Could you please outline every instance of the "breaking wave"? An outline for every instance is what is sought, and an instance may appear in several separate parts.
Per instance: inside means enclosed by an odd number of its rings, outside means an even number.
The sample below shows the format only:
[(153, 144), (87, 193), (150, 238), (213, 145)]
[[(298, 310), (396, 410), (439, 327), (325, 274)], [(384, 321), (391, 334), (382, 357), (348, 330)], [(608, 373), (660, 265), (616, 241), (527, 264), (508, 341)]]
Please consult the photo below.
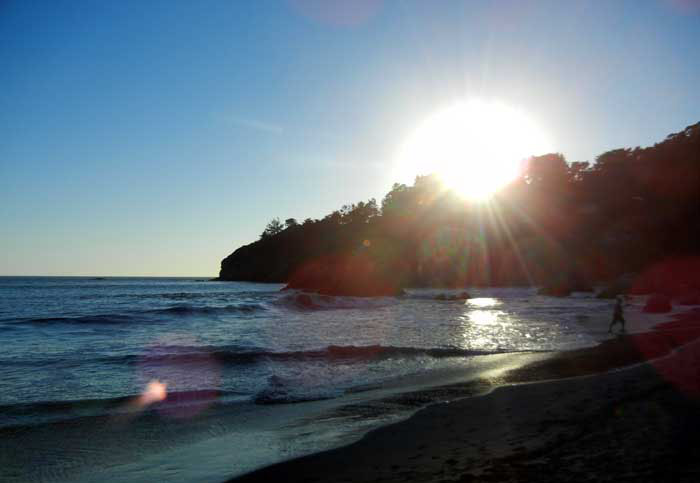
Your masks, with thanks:
[(335, 296), (301, 292), (303, 293), (289, 293), (278, 299), (274, 303), (285, 308), (299, 310), (322, 310), (345, 309), (369, 309), (383, 307), (398, 303), (397, 297), (375, 297), (371, 298), (365, 297)]
[(160, 314), (191, 315), (208, 314), (244, 313), (256, 312), (265, 310), (265, 306), (261, 304), (251, 303), (243, 303), (224, 306), (198, 306), (182, 305), (161, 309), (155, 309), (145, 313)]
[(164, 347), (144, 355), (131, 355), (101, 359), (102, 362), (154, 364), (158, 365), (200, 363), (214, 360), (221, 363), (233, 365), (242, 364), (251, 364), (268, 361), (291, 362), (307, 362), (320, 361), (330, 363), (336, 362), (351, 363), (355, 362), (360, 363), (370, 360), (397, 358), (428, 357), (436, 358), (465, 357), (494, 354), (508, 352), (503, 350), (484, 351), (455, 348), (423, 348), (374, 345), (366, 346), (340, 346), (332, 345), (322, 349), (301, 351), (273, 351), (251, 348), (227, 347), (198, 347), (172, 346)]

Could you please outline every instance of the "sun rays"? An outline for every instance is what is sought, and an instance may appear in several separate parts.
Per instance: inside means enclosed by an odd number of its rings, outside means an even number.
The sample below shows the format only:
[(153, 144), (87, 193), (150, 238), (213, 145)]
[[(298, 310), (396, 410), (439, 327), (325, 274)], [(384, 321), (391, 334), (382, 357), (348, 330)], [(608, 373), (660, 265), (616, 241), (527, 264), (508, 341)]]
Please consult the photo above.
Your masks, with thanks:
[(397, 158), (400, 171), (407, 177), (413, 175), (435, 173), (445, 186), (465, 198), (476, 200), (486, 200), (522, 173), (525, 161), (532, 155), (548, 152), (551, 148), (551, 144), (543, 130), (523, 112), (503, 103), (474, 99), (458, 102), (433, 114), (418, 126), (400, 147)]

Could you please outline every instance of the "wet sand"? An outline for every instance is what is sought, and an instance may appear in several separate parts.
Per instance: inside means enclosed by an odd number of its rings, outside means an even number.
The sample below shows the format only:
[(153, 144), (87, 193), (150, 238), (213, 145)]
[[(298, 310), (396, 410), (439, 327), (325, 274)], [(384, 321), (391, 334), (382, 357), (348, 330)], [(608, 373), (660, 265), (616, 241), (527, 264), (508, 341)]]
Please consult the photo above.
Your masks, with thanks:
[[(291, 481), (296, 482), (368, 482), (567, 481), (700, 481), (700, 341), (700, 312), (694, 311), (660, 325), (653, 332), (621, 336), (592, 348), (557, 353), (546, 359), (509, 372), (497, 380), (482, 380), (469, 383), (477, 391), (495, 387), (487, 394), (429, 406), (405, 421), (372, 431), (359, 441), (348, 446), (274, 465), (237, 478), (233, 482)], [(465, 393), (465, 387), (441, 388), (446, 393)], [(420, 394), (404, 396), (420, 399)]]

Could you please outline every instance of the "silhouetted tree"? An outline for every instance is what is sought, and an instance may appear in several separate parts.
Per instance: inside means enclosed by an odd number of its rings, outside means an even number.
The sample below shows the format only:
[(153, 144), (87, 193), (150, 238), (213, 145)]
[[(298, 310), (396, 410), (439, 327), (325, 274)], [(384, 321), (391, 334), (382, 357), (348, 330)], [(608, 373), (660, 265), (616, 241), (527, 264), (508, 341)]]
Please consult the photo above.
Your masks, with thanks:
[(267, 224), (265, 229), (259, 238), (268, 238), (276, 235), (282, 232), (284, 227), (278, 218), (274, 218)]

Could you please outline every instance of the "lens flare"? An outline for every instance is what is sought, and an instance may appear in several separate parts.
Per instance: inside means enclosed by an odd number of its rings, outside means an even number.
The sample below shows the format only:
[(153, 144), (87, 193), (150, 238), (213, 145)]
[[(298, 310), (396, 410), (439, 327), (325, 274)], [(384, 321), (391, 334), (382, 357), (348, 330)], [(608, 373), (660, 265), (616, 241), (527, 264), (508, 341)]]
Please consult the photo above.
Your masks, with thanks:
[(167, 397), (167, 383), (164, 383), (157, 380), (151, 380), (146, 386), (143, 392), (139, 401), (139, 404), (143, 406), (147, 406), (151, 404), (165, 400)]
[(481, 200), (486, 199), (513, 180), (521, 173), (528, 158), (551, 151), (551, 143), (537, 124), (521, 111), (505, 104), (474, 99), (469, 101), (458, 102), (436, 113), (420, 124), (401, 146), (397, 158), (398, 177), (404, 182), (418, 175), (437, 174), (446, 187), (467, 198)]

